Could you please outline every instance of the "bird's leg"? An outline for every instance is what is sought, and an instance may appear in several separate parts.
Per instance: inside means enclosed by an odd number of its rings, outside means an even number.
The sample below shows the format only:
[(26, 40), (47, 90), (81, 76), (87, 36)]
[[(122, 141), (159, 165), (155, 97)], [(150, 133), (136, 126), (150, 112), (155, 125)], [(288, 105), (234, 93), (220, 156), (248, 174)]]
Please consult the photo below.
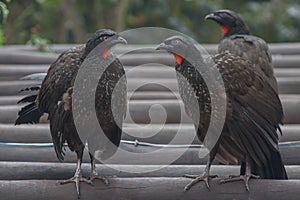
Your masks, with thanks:
[(240, 177), (241, 175), (245, 175), (246, 171), (246, 163), (244, 160), (241, 164), (240, 169), (240, 175), (229, 175), (230, 180), (232, 178)]
[(90, 180), (83, 177), (82, 178), (81, 171), (81, 167), (83, 152), (84, 148), (80, 149), (82, 150), (76, 151), (77, 157), (77, 164), (76, 171), (74, 175), (74, 176), (69, 179), (61, 181), (59, 181), (60, 184), (75, 183), (77, 194), (79, 199), (80, 197), (80, 182), (85, 182), (89, 184), (91, 184), (91, 182)]
[(246, 190), (249, 191), (249, 181), (251, 178), (255, 178), (256, 179), (260, 178), (259, 176), (255, 175), (254, 176), (251, 172), (251, 168), (248, 161), (246, 161), (246, 165), (245, 174), (243, 175), (234, 176), (230, 176), (229, 178), (221, 180), (220, 183), (225, 183), (229, 182), (240, 181), (240, 180), (244, 181)]
[(185, 186), (184, 191), (185, 191), (189, 190), (192, 186), (201, 181), (204, 181), (206, 185), (206, 186), (210, 191), (209, 180), (209, 179), (218, 177), (216, 176), (218, 175), (209, 175), (212, 162), (214, 160), (214, 156), (209, 155), (208, 157), (208, 161), (205, 168), (204, 173), (201, 175), (185, 175), (184, 177), (190, 178), (194, 179), (189, 184)]
[(94, 156), (90, 153), (89, 152), (91, 163), (91, 174), (89, 178), (89, 179), (91, 182), (92, 183), (94, 179), (98, 179), (102, 180), (107, 186), (109, 183), (108, 179), (107, 177), (98, 175), (96, 168), (95, 160)]

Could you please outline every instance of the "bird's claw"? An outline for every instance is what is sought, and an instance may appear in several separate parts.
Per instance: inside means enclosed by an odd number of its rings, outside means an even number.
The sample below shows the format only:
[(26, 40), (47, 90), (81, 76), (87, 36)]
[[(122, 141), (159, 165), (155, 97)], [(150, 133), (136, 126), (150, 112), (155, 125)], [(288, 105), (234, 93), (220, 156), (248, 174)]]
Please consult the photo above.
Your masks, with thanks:
[(81, 176), (75, 176), (71, 178), (66, 180), (58, 181), (59, 184), (62, 184), (75, 183), (78, 200), (80, 197), (80, 182), (84, 182), (88, 184), (93, 184), (91, 183), (93, 182), (88, 179)]
[(89, 181), (90, 181), (92, 185), (94, 183), (92, 182), (96, 179), (102, 180), (103, 181), (105, 185), (109, 185), (109, 181), (108, 178), (110, 177), (102, 176), (97, 174), (93, 174), (89, 177)]
[(238, 181), (242, 181), (240, 180), (244, 181), (245, 185), (246, 191), (250, 191), (249, 188), (249, 180), (252, 178), (259, 179), (260, 177), (256, 175), (251, 174), (249, 175), (239, 175), (235, 176), (233, 175), (229, 176), (229, 178), (221, 180), (220, 183), (222, 184), (230, 182)]
[(189, 184), (185, 186), (184, 191), (188, 191), (192, 186), (201, 181), (204, 181), (208, 190), (210, 190), (209, 181), (210, 179), (218, 177), (217, 175), (184, 175), (184, 177), (189, 178), (195, 179), (193, 180), (189, 183)]

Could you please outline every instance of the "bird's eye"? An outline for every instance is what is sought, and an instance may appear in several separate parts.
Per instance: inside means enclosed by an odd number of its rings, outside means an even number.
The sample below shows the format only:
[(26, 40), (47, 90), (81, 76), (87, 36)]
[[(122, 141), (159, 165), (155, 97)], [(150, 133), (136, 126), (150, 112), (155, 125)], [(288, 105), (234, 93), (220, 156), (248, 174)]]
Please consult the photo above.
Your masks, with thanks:
[(224, 18), (228, 16), (227, 15), (226, 13), (220, 13), (220, 17)]
[(106, 39), (107, 41), (109, 37), (108, 36), (104, 36), (103, 38), (104, 42)]
[(172, 44), (175, 45), (179, 44), (179, 40), (174, 40), (173, 39)]

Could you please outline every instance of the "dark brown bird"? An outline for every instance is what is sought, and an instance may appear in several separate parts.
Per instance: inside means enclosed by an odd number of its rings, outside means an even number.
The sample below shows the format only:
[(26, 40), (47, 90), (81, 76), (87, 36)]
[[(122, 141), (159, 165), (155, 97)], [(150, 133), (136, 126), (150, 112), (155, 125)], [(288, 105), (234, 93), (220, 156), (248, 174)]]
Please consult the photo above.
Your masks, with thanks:
[[(249, 191), (248, 182), (251, 177), (258, 177), (272, 179), (287, 179), (287, 175), (278, 148), (278, 139), (277, 129), (281, 132), (279, 124), (282, 124), (283, 116), (282, 106), (277, 94), (268, 82), (268, 80), (247, 60), (229, 53), (222, 53), (213, 57), (214, 65), (209, 65), (203, 61), (201, 54), (197, 51), (196, 47), (187, 38), (180, 36), (174, 36), (165, 40), (157, 49), (163, 49), (175, 55), (176, 64), (175, 68), (177, 72), (177, 76), (180, 95), (184, 103), (187, 114), (193, 119), (198, 137), (201, 142), (204, 142), (208, 128), (212, 115), (212, 101), (210, 92), (206, 80), (211, 80), (208, 72), (199, 73), (198, 69), (209, 71), (216, 68), (222, 76), (227, 97), (225, 101), (226, 107), (225, 121), (219, 138), (210, 151), (206, 168), (202, 176), (188, 175), (186, 176), (194, 179), (191, 183), (186, 186), (185, 190), (189, 189), (196, 183), (200, 181), (204, 181), (209, 189), (208, 179), (214, 177), (209, 174), (212, 161), (216, 158), (221, 162), (225, 164), (238, 164), (245, 163), (245, 174), (231, 179), (224, 180), (223, 182), (235, 180), (244, 180), (246, 188)], [(191, 60), (197, 60), (196, 67), (191, 64)], [(215, 91), (211, 91), (213, 95)]]
[[(38, 123), (41, 116), (46, 112), (50, 121), (50, 129), (55, 151), (58, 158), (61, 162), (64, 158), (64, 145), (66, 142), (71, 151), (75, 151), (77, 155), (77, 168), (73, 177), (60, 183), (66, 183), (75, 182), (78, 196), (80, 195), (79, 182), (83, 181), (91, 184), (94, 178), (102, 179), (105, 183), (109, 183), (106, 178), (98, 175), (95, 166), (94, 152), (89, 152), (91, 160), (91, 176), (87, 179), (81, 176), (81, 166), (83, 153), (85, 146), (76, 129), (73, 117), (72, 106), (73, 88), (77, 73), (94, 49), (103, 62), (112, 58), (110, 65), (105, 69), (96, 86), (94, 109), (95, 108), (98, 121), (106, 136), (115, 146), (119, 146), (121, 138), (122, 130), (121, 126), (125, 115), (127, 102), (126, 97), (126, 80), (124, 68), (120, 61), (109, 54), (110, 48), (119, 43), (126, 43), (126, 40), (119, 36), (116, 32), (104, 29), (95, 32), (86, 44), (68, 50), (62, 53), (55, 62), (51, 65), (34, 101), (32, 97), (27, 97), (19, 102), (29, 102), (31, 103), (22, 108), (16, 121), (15, 124), (32, 123)], [(95, 145), (92, 137), (87, 139), (88, 146)], [(113, 113), (112, 108), (117, 106), (118, 112)], [(94, 63), (98, 67), (103, 68), (102, 63)], [(91, 93), (91, 88), (87, 88), (84, 92)], [(86, 80), (90, 79), (91, 74), (87, 74)], [(112, 99), (113, 91), (115, 96), (114, 102)], [(87, 134), (90, 131), (86, 130)], [(114, 87), (118, 84), (118, 87)]]
[(264, 40), (258, 37), (251, 35), (249, 29), (244, 22), (240, 16), (236, 13), (230, 10), (219, 10), (215, 12), (206, 16), (205, 19), (209, 19), (214, 21), (220, 25), (223, 35), (223, 39), (220, 43), (218, 47), (218, 52), (222, 53), (228, 50), (231, 54), (242, 57), (250, 61), (255, 68), (259, 70), (260, 73), (267, 77), (272, 87), (278, 92), (278, 87), (276, 79), (274, 75), (272, 61), (272, 57), (267, 44)]

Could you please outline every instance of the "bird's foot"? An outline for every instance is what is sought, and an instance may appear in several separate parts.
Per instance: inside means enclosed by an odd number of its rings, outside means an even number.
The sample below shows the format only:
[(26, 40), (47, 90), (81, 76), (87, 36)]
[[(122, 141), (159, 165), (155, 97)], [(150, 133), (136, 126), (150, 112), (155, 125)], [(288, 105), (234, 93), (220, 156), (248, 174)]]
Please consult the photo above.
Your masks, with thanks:
[(256, 175), (251, 174), (249, 175), (233, 175), (229, 176), (229, 178), (224, 179), (219, 182), (223, 184), (224, 183), (238, 181), (244, 181), (246, 190), (249, 191), (249, 180), (252, 178), (259, 179), (260, 177)]
[(203, 174), (205, 175), (184, 175), (184, 177), (189, 178), (195, 179), (193, 180), (189, 183), (189, 184), (185, 186), (184, 191), (185, 191), (189, 190), (192, 186), (201, 181), (204, 181), (208, 190), (210, 190), (209, 181), (210, 179), (218, 177), (217, 175), (209, 175)]
[(76, 176), (75, 174), (75, 176), (71, 178), (66, 180), (58, 181), (59, 184), (62, 184), (75, 183), (77, 195), (79, 200), (80, 197), (80, 182), (84, 182), (90, 184), (92, 184), (92, 181), (88, 179), (81, 176)]
[(109, 183), (108, 177), (99, 175), (96, 173), (92, 173), (89, 178), (89, 180), (91, 183), (92, 184), (95, 179), (98, 179), (103, 181), (105, 185), (108, 185)]

